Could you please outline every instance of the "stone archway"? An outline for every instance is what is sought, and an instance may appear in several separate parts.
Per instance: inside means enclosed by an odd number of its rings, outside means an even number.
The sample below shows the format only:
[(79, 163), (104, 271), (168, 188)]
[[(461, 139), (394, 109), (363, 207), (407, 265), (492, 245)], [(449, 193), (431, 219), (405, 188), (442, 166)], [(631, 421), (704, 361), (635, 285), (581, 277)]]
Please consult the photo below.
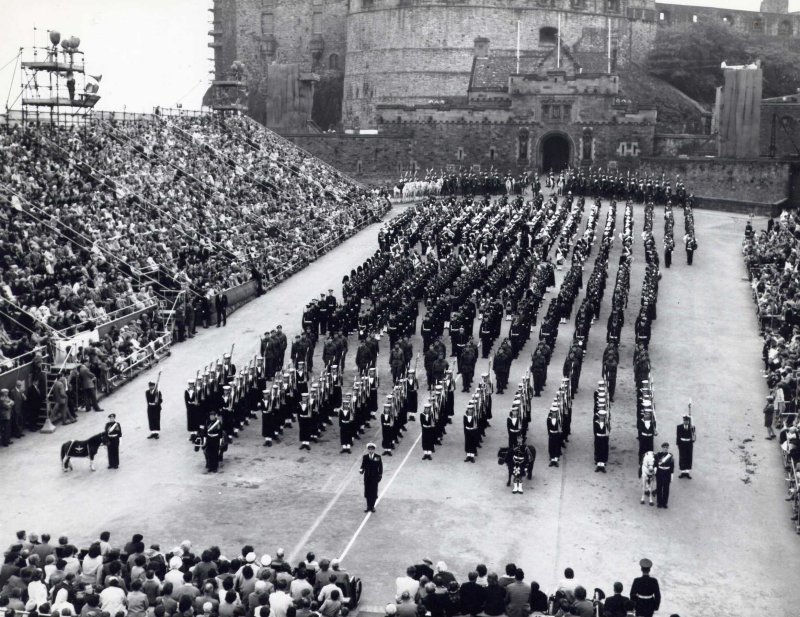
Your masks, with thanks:
[(552, 169), (556, 174), (570, 166), (572, 154), (572, 149), (569, 137), (562, 133), (557, 132), (545, 135), (540, 142), (540, 155), (541, 169), (543, 173), (547, 173)]

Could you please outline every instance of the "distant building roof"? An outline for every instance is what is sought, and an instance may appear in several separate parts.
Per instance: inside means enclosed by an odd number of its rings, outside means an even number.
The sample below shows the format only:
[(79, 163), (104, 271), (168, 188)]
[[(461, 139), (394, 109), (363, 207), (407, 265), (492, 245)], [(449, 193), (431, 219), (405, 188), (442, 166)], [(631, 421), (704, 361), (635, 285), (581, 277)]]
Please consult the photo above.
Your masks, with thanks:
[[(519, 57), (519, 71), (517, 71), (517, 59), (515, 54), (497, 54), (482, 58), (475, 58), (469, 87), (470, 91), (481, 90), (505, 92), (508, 88), (508, 80), (510, 75), (519, 73), (525, 75), (541, 73), (549, 58), (555, 55), (556, 49), (552, 48), (543, 50), (527, 51)], [(566, 46), (562, 46), (562, 61), (568, 60), (575, 67), (575, 72), (592, 73), (606, 73), (608, 67), (606, 54), (602, 52), (570, 51)]]

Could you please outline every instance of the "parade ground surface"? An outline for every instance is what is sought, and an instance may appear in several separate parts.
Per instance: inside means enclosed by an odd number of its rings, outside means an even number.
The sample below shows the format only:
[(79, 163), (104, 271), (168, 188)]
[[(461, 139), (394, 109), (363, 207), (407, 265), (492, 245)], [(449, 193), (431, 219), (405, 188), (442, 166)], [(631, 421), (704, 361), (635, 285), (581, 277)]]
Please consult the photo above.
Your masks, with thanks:
[[(103, 529), (112, 531), (112, 543), (120, 547), (136, 531), (166, 551), (188, 538), (197, 549), (217, 544), (230, 559), (248, 542), (262, 555), (283, 547), (294, 564), (312, 549), (319, 559), (343, 556), (343, 567), (364, 580), (362, 609), (373, 611), (393, 599), (394, 578), (422, 559), (444, 560), (460, 581), (480, 562), (497, 572), (513, 561), (551, 594), (566, 567), (575, 569), (577, 583), (611, 592), (613, 581), (623, 581), (626, 595), (643, 556), (651, 559), (663, 593), (661, 613), (695, 617), (718, 615), (797, 615), (800, 537), (794, 533), (778, 445), (764, 439), (762, 408), (767, 390), (761, 371), (761, 340), (741, 252), (745, 216), (698, 210), (695, 215), (699, 249), (690, 268), (682, 250), (683, 214), (675, 208), (676, 251), (672, 269), (664, 268), (650, 348), (659, 430), (656, 442), (675, 441), (675, 430), (691, 396), (697, 429), (693, 480), (674, 478), (667, 511), (640, 504), (632, 362), (635, 323), (644, 271), (643, 208), (637, 205), (631, 294), (622, 336), (608, 474), (594, 473), (591, 426), (592, 392), (600, 376), (606, 325), (621, 243), (618, 236), (609, 261), (609, 277), (599, 320), (593, 326), (573, 411), (572, 436), (560, 468), (548, 468), (544, 417), (555, 392), (575, 321), (561, 325), (543, 398), (535, 398), (529, 436), (539, 453), (532, 481), (525, 481), (523, 495), (512, 494), (495, 454), (506, 441), (505, 421), (517, 383), (528, 368), (539, 327), (512, 366), (509, 391), (494, 398), (494, 419), (476, 464), (465, 464), (461, 417), (468, 395), (455, 391), (456, 418), (431, 462), (421, 460), (418, 423), (412, 425), (392, 457), (386, 457), (376, 514), (364, 515), (363, 483), (358, 472), (362, 445), (378, 438), (377, 422), (349, 456), (339, 453), (338, 427), (331, 427), (311, 452), (299, 451), (296, 429), (272, 449), (262, 446), (260, 426), (251, 424), (230, 448), (220, 474), (204, 474), (203, 458), (187, 441), (183, 393), (188, 378), (235, 345), (234, 363), (241, 366), (259, 351), (259, 335), (281, 323), (290, 340), (298, 333), (303, 305), (331, 287), (340, 298), (342, 277), (376, 250), (379, 225), (372, 225), (295, 276), (231, 315), (226, 328), (201, 330), (196, 338), (175, 346), (170, 357), (102, 402), (105, 412), (115, 411), (123, 429), (120, 470), (107, 470), (105, 449), (93, 474), (85, 460), (74, 460), (75, 471), (64, 475), (59, 464), (60, 443), (102, 431), (107, 413), (82, 413), (79, 422), (48, 435), (31, 435), (0, 453), (2, 542), (11, 543), (15, 529), (66, 535), (78, 546), (87, 546)], [(164, 405), (161, 440), (147, 440), (145, 388), (160, 370)], [(384, 395), (389, 382), (387, 342), (382, 339), (379, 365)], [(591, 271), (609, 204), (604, 203), (584, 282)], [(356, 337), (351, 335), (345, 387), (352, 385)], [(663, 207), (655, 208), (655, 237), (663, 247)], [(423, 362), (420, 356), (421, 401), (425, 395)], [(617, 236), (621, 230), (624, 205), (618, 205)], [(479, 359), (476, 375), (487, 370), (488, 360)], [(396, 206), (386, 217), (393, 217), (406, 206)], [(421, 351), (421, 338), (414, 337), (414, 350)], [(314, 367), (321, 366), (319, 343)]]

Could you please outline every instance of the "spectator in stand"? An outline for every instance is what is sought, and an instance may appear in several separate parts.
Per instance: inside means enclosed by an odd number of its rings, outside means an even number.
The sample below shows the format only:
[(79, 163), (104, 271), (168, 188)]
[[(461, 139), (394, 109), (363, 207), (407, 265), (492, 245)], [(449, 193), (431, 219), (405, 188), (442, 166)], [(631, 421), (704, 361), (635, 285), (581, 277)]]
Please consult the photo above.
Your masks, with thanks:
[(585, 588), (579, 585), (574, 589), (575, 599), (570, 608), (570, 614), (580, 617), (595, 617), (595, 610), (593, 602), (587, 599), (587, 593)]
[(427, 610), (431, 617), (446, 617), (449, 609), (449, 598), (447, 593), (437, 593), (437, 586), (432, 582), (428, 582), (425, 587), (425, 595), (421, 602)]
[(622, 595), (624, 585), (620, 582), (614, 582), (613, 587), (614, 595), (607, 598), (604, 603), (603, 610), (604, 617), (625, 617), (634, 606), (628, 597)]
[(397, 617), (416, 617), (417, 609), (417, 605), (409, 591), (406, 590), (401, 593), (397, 604), (396, 605), (396, 611)]
[(338, 589), (332, 591), (330, 595), (322, 604), (319, 609), (320, 617), (339, 617), (342, 608), (341, 595)]
[(529, 601), (532, 614), (533, 613), (546, 613), (548, 609), (548, 596), (540, 590), (539, 582), (533, 581), (531, 584), (531, 592)]
[(115, 577), (111, 577), (107, 582), (107, 587), (100, 592), (100, 603), (102, 611), (114, 616), (119, 612), (126, 613), (127, 609), (126, 592), (121, 588), (119, 579)]
[(468, 573), (468, 580), (461, 585), (460, 592), (461, 607), (463, 614), (468, 615), (475, 616), (482, 612), (484, 605), (486, 592), (485, 588), (478, 584), (478, 574), (475, 570)]
[(497, 573), (492, 572), (487, 575), (487, 583), (484, 607), (484, 613), (491, 617), (497, 617), (504, 614), (506, 609), (506, 588), (499, 585)]
[(395, 582), (396, 591), (395, 596), (398, 601), (404, 591), (408, 592), (411, 598), (416, 598), (419, 590), (419, 581), (415, 579), (416, 571), (415, 566), (409, 566), (406, 570), (406, 575), (402, 577), (398, 577)]
[(485, 564), (478, 564), (475, 570), (478, 576), (477, 581), (476, 579), (477, 584), (485, 588), (488, 584), (487, 578), (488, 572), (487, 568)]
[(500, 586), (505, 588), (516, 580), (515, 576), (516, 572), (516, 566), (514, 563), (510, 563), (505, 566), (505, 574), (499, 578), (498, 583)]
[(142, 580), (134, 580), (131, 584), (131, 591), (127, 594), (128, 613), (128, 617), (144, 617), (149, 604), (148, 596), (142, 590)]
[(276, 583), (276, 589), (269, 597), (269, 604), (274, 614), (274, 617), (287, 617), (286, 613), (287, 609), (291, 606), (292, 602), (291, 596), (286, 592), (287, 586), (286, 582), (283, 580), (278, 580)]
[(506, 613), (507, 617), (527, 617), (530, 612), (530, 607), (529, 602), (531, 591), (531, 586), (524, 582), (524, 572), (521, 568), (516, 568), (513, 582), (506, 586)]

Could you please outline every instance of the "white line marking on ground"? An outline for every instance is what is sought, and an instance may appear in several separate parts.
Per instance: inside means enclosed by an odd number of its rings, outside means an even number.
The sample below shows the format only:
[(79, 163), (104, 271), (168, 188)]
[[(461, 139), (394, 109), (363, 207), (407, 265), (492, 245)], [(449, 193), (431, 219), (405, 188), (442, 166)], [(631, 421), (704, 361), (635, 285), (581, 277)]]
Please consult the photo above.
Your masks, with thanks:
[[(376, 501), (376, 506), (380, 503), (384, 496), (388, 491), (394, 481), (397, 477), (414, 450), (421, 439), (422, 433), (420, 433), (408, 451), (402, 462), (395, 471)], [(352, 537), (339, 557), (339, 561), (343, 561), (369, 519), (372, 513), (369, 512), (365, 514), (364, 518)]]

